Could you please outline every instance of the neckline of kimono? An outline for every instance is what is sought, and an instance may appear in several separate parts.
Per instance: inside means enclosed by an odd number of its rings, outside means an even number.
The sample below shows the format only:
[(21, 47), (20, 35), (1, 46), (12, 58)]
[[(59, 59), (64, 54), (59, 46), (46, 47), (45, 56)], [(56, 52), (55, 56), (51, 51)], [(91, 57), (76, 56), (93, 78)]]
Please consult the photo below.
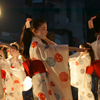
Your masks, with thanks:
[[(10, 61), (13, 60), (11, 58), (9, 59), (10, 65), (11, 67), (13, 64), (14, 63)], [(19, 65), (21, 65), (20, 61), (18, 60)]]
[(37, 37), (32, 37), (32, 40), (36, 40), (40, 41), (42, 40)]
[(86, 53), (86, 54), (82, 56), (82, 58), (90, 54), (88, 53)]

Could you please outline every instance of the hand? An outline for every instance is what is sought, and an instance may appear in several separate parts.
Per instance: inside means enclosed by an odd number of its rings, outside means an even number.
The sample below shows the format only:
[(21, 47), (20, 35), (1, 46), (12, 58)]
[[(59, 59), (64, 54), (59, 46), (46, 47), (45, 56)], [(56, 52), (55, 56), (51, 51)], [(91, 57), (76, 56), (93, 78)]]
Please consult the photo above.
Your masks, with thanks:
[(87, 48), (83, 49), (85, 48), (80, 48), (76, 51), (81, 52), (85, 52), (89, 50), (91, 48)]
[(14, 47), (9, 45), (10, 44), (4, 43), (0, 43), (0, 47), (1, 45), (3, 49), (4, 47), (8, 48), (15, 49)]
[(46, 40), (48, 38), (45, 36), (43, 37), (41, 37), (41, 39)]
[(46, 41), (48, 38), (46, 36), (42, 39)]

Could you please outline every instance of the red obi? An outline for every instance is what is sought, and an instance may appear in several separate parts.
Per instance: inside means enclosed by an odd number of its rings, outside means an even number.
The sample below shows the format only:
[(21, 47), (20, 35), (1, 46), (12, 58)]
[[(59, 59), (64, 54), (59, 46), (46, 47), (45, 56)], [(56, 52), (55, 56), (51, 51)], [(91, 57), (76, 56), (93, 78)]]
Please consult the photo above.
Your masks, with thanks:
[(97, 60), (93, 61), (91, 66), (87, 67), (86, 72), (87, 73), (91, 75), (92, 75), (92, 74), (94, 70), (96, 74), (99, 79), (100, 79), (100, 60)]
[(42, 61), (38, 60), (32, 60), (34, 61), (29, 60), (27, 60), (22, 63), (25, 69), (26, 75), (28, 76), (32, 76), (38, 73), (42, 73), (46, 72), (45, 67)]
[(86, 69), (86, 73), (90, 74), (91, 76), (94, 70), (93, 66), (91, 65), (92, 66), (88, 66)]
[(6, 78), (6, 74), (5, 70), (1, 70), (1, 78), (4, 79)]

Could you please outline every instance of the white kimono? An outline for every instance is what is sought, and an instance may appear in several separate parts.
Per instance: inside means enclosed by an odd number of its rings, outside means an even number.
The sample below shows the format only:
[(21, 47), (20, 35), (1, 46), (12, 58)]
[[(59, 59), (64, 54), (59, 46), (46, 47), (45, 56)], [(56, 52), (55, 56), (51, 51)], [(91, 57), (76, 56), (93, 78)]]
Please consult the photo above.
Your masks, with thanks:
[[(0, 63), (0, 67), (4, 70), (6, 75), (5, 74), (5, 78), (2, 79), (3, 90), (4, 94), (4, 98), (2, 99), (0, 99), (1, 100), (7, 100), (5, 99), (10, 100), (23, 100), (22, 91), (24, 87), (23, 84), (23, 82), (26, 76), (24, 71), (22, 69), (20, 64), (22, 64), (18, 61), (16, 61), (12, 59), (10, 60), (9, 60), (5, 61), (7, 60), (3, 61), (3, 59)], [(12, 60), (12, 65), (11, 63)]]
[(84, 56), (80, 57), (80, 56), (77, 58), (72, 58), (69, 60), (70, 70), (71, 81), (71, 85), (77, 88), (78, 88), (78, 100), (95, 100), (94, 97), (94, 96), (91, 90), (92, 80), (92, 79), (91, 75), (87, 74), (86, 73), (86, 67), (91, 65), (91, 59), (89, 55), (89, 53), (85, 54)]
[[(2, 73), (3, 75), (3, 71), (5, 73), (1, 68), (0, 70), (0, 100), (3, 100), (4, 98), (4, 92), (3, 83), (3, 79), (6, 77), (3, 77)], [(2, 57), (0, 57), (0, 62), (2, 59)]]
[[(99, 61), (100, 59), (100, 35), (97, 36), (96, 49), (96, 54), (98, 58)], [(97, 91), (98, 95), (98, 100), (100, 100), (100, 80), (99, 78), (98, 85), (98, 93)]]
[[(0, 100), (4, 100), (5, 98), (5, 92), (4, 94), (5, 90), (4, 79), (5, 79), (5, 71), (0, 69)], [(3, 73), (4, 75), (2, 75)]]
[(40, 74), (40, 73), (35, 75), (32, 77), (33, 85), (33, 92), (37, 97), (40, 100), (63, 100), (61, 99), (65, 98), (65, 100), (73, 100), (71, 90), (69, 78), (68, 61), (69, 53), (68, 49), (68, 45), (46, 45), (41, 42), (41, 40), (35, 37), (33, 37), (32, 40), (29, 51), (30, 54), (30, 58), (33, 60), (40, 60), (44, 63), (45, 67), (45, 68), (49, 73), (47, 76), (46, 73), (44, 73)]

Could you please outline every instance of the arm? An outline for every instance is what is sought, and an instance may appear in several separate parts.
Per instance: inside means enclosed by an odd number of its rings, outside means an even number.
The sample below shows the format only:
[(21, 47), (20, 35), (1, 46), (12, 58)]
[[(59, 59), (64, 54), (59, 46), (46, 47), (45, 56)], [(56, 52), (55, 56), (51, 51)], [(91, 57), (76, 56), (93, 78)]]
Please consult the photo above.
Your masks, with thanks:
[[(84, 52), (89, 49), (85, 49), (74, 47), (69, 47), (69, 51), (73, 51)], [(57, 44), (50, 40), (46, 37), (44, 40), (49, 44), (52, 45), (57, 45)]]
[(50, 40), (46, 37), (44, 40), (50, 45), (57, 45), (57, 44)]
[(82, 48), (73, 47), (69, 47), (69, 51), (73, 51), (84, 52), (87, 50), (89, 50), (89, 48), (84, 49)]
[(6, 43), (0, 43), (0, 47), (1, 46), (9, 48), (12, 48), (13, 50), (13, 47)]
[(6, 43), (0, 43), (0, 46), (6, 46), (4, 47), (10, 46)]

